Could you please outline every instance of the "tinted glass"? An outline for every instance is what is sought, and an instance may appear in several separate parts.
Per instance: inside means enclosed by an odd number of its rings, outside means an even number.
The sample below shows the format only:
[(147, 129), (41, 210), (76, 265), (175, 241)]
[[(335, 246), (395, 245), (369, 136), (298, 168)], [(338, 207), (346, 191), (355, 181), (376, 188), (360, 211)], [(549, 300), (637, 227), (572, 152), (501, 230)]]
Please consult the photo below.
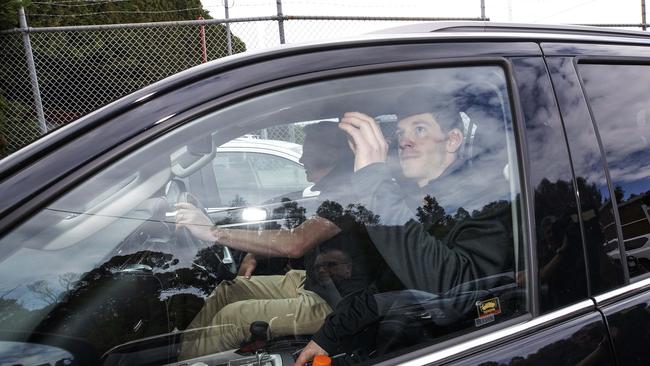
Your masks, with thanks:
[(218, 153), (213, 162), (214, 170), (221, 203), (219, 205), (228, 206), (238, 206), (245, 202), (260, 202), (258, 195), (259, 185), (256, 178), (250, 161), (245, 153)]
[[(374, 74), (320, 82), (274, 91), (199, 117), (121, 159), (54, 201), (1, 240), (0, 284), (3, 294), (0, 310), (3, 330), (18, 330), (26, 342), (35, 331), (65, 340), (80, 340), (110, 362), (123, 364), (158, 363), (197, 358), (208, 364), (252, 361), (256, 350), (263, 347), (270, 358), (287, 358), (304, 347), (310, 339), (333, 355), (360, 360), (377, 359), (502, 322), (526, 312), (525, 284), (516, 280), (525, 269), (516, 259), (524, 247), (519, 209), (520, 192), (509, 96), (503, 69), (498, 66), (472, 66)], [(201, 191), (218, 191), (207, 207), (191, 189), (201, 186)], [(284, 148), (303, 144), (298, 164)], [(244, 141), (243, 151), (226, 151)], [(259, 153), (273, 144), (275, 153)]]
[(304, 189), (308, 184), (302, 166), (288, 159), (265, 154), (254, 154), (251, 158), (251, 162), (260, 182), (260, 185), (264, 192), (269, 192), (269, 196), (261, 198), (268, 199), (285, 193)]
[(620, 219), (627, 266), (631, 277), (650, 272), (650, 215), (648, 209), (650, 202), (650, 97), (644, 87), (650, 80), (650, 66), (640, 65), (611, 65), (579, 64), (579, 70), (597, 127), (601, 138), (614, 191), (614, 196)]
[(598, 294), (612, 289), (625, 283), (624, 269), (621, 265), (616, 226), (610, 200), (610, 193), (605, 175), (604, 164), (593, 125), (579, 79), (576, 73), (572, 58), (549, 58), (547, 62), (552, 76), (559, 104), (562, 111), (579, 193), (581, 215), (580, 215), (586, 247), (591, 294)]
[[(290, 151), (293, 155), (286, 155), (287, 148), (281, 145), (277, 147), (277, 155), (251, 152), (218, 152), (213, 162), (214, 172), (221, 206), (229, 206), (233, 207), (254, 204), (259, 204), (280, 195), (305, 189), (309, 184), (306, 179), (303, 167), (298, 161), (300, 153)], [(247, 143), (254, 146), (247, 147), (250, 150), (256, 150), (254, 145), (260, 139), (250, 139)], [(293, 146), (301, 146), (294, 143), (278, 141), (278, 143)], [(243, 147), (239, 150), (247, 148)]]

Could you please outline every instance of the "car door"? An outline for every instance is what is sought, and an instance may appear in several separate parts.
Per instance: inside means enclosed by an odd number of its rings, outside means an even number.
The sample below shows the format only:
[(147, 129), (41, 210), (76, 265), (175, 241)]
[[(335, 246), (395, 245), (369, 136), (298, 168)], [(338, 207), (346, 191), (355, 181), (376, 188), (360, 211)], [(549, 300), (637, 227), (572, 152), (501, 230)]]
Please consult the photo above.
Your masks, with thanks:
[[(594, 241), (592, 247), (604, 246), (606, 254), (620, 269), (615, 277), (598, 263), (591, 265), (592, 278), (601, 279), (592, 285), (595, 299), (600, 309), (606, 316), (619, 364), (634, 365), (646, 364), (650, 358), (643, 344), (650, 336), (643, 325), (648, 321), (648, 305), (647, 279), (648, 268), (647, 249), (650, 226), (647, 208), (649, 187), (647, 158), (648, 152), (647, 94), (643, 80), (648, 77), (648, 52), (646, 47), (616, 45), (604, 46), (544, 44), (546, 52), (554, 57), (549, 62), (558, 90), (572, 89), (576, 96), (570, 99), (560, 92), (560, 100), (570, 112), (566, 115), (567, 131), (577, 173), (590, 184), (599, 185), (604, 197), (600, 205), (593, 208), (601, 218), (602, 235), (600, 241)], [(575, 49), (576, 57), (562, 57), (561, 53), (568, 47)]]

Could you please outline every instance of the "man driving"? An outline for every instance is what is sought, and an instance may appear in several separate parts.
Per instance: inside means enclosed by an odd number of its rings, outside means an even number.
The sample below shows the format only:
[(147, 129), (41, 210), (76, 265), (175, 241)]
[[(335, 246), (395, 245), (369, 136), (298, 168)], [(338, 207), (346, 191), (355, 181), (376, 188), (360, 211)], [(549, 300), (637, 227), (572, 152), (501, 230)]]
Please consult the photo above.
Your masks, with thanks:
[[(292, 335), (311, 335), (319, 329), (325, 318), (343, 297), (366, 287), (386, 266), (370, 242), (364, 227), (355, 216), (349, 190), (349, 178), (352, 171), (352, 155), (347, 145), (345, 135), (334, 122), (320, 122), (305, 126), (305, 139), (301, 161), (305, 166), (307, 179), (315, 183), (311, 190), (320, 192), (316, 214), (294, 228), (274, 230), (243, 230), (213, 227), (212, 221), (190, 204), (178, 204), (177, 227), (186, 227), (198, 238), (248, 252), (240, 270), (244, 276), (231, 281), (222, 281), (207, 299), (205, 305), (187, 329), (198, 329), (184, 337), (181, 358), (189, 358), (239, 347), (241, 342), (248, 338), (249, 326), (257, 320), (269, 323), (272, 337)], [(252, 276), (258, 255), (296, 258), (305, 256), (305, 270), (291, 270), (284, 275), (266, 276)]]

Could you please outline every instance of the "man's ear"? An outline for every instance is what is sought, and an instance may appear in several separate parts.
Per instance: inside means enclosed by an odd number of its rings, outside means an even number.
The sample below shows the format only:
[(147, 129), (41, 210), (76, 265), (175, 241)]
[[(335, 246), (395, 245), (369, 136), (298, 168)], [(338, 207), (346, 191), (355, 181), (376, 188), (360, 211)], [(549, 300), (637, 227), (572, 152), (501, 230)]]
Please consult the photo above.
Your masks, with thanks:
[(447, 137), (447, 152), (450, 153), (456, 153), (461, 146), (464, 137), (462, 132), (459, 129), (455, 128), (448, 132)]

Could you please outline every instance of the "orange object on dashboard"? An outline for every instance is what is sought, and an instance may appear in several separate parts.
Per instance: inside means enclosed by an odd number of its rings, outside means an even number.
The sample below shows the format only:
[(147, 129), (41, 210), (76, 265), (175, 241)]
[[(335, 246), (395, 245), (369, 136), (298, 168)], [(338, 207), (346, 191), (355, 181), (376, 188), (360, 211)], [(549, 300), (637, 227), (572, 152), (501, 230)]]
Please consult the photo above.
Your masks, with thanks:
[(312, 366), (331, 366), (332, 362), (331, 358), (329, 356), (323, 355), (317, 355), (313, 357)]

